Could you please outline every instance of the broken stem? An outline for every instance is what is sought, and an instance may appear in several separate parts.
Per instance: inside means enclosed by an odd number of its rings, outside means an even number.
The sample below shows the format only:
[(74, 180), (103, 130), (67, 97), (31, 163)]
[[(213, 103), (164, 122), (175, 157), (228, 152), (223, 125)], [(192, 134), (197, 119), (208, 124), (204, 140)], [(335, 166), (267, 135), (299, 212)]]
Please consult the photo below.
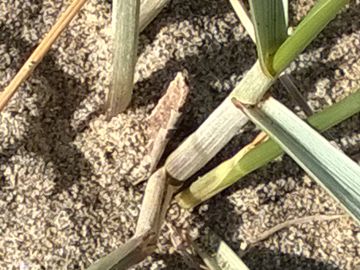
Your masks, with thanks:
[(147, 184), (140, 214), (137, 224), (135, 235), (127, 242), (122, 246), (93, 264), (86, 270), (111, 270), (126, 269), (140, 262), (153, 252), (155, 250), (160, 230), (165, 218), (166, 213), (170, 203), (171, 199), (176, 188), (170, 184), (170, 180), (164, 168), (162, 167), (155, 172), (150, 178)]
[(180, 181), (184, 181), (194, 174), (200, 169), (209, 161), (239, 132), (240, 128), (248, 122), (248, 119), (241, 110), (236, 109), (231, 100), (232, 96), (237, 96), (242, 94), (245, 99), (258, 99), (251, 92), (264, 93), (269, 89), (273, 82), (271, 78), (266, 77), (262, 72), (259, 62), (257, 61), (233, 91), (215, 110), (196, 131), (189, 136), (167, 159), (165, 165), (167, 172), (174, 178)]

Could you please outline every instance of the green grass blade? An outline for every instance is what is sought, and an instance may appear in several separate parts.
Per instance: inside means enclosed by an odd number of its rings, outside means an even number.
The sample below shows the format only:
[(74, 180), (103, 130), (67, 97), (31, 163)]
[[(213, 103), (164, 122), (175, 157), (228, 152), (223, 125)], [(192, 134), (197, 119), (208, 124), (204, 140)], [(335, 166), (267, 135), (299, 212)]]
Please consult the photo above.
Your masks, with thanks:
[(113, 4), (113, 13), (114, 39), (113, 41), (114, 47), (112, 83), (107, 99), (107, 117), (109, 119), (121, 112), (125, 110), (131, 101), (134, 82), (135, 65), (137, 61), (137, 48), (139, 28), (140, 0), (125, 1), (121, 0), (116, 0)]
[(135, 236), (129, 240), (124, 244), (110, 253), (91, 264), (86, 270), (110, 270), (127, 269), (133, 265), (138, 263), (148, 256), (148, 254), (144, 249), (146, 238), (142, 236)]
[(349, 213), (358, 221), (360, 221), (360, 166), (335, 147), (311, 127), (304, 122), (297, 116), (287, 108), (275, 99), (270, 97), (262, 103), (260, 108), (246, 108), (245, 112), (253, 122), (259, 126), (269, 134), (281, 147), (290, 156), (319, 184), (323, 186), (334, 198), (338, 200)]
[[(192, 208), (217, 194), (251, 172), (265, 165), (283, 153), (282, 149), (271, 139), (258, 144), (246, 151), (241, 151), (230, 159), (224, 162), (191, 184), (191, 186), (177, 195), (176, 199), (181, 206), (185, 208)], [(350, 117), (360, 111), (360, 89), (339, 102), (326, 108), (322, 111), (308, 118), (309, 124), (322, 132)]]
[(291, 36), (287, 38), (285, 42), (281, 45), (275, 54), (272, 65), (272, 70), (277, 74), (281, 73), (316, 37), (336, 15), (350, 0), (319, 0), (301, 22), (295, 29)]
[[(312, 110), (300, 93), (293, 79), (290, 74), (283, 73), (279, 77), (280, 82), (282, 83), (285, 88), (289, 93), (294, 102), (299, 105), (306, 114), (308, 116), (312, 115)], [(256, 43), (255, 32), (253, 24), (250, 18), (250, 15), (243, 1), (244, 0), (229, 0), (237, 16), (249, 35), (253, 42)], [(286, 22), (288, 25), (288, 1), (283, 1), (285, 17)]]
[(287, 37), (287, 15), (285, 15), (284, 3), (288, 0), (269, 0), (265, 1), (261, 0), (250, 0), (250, 8), (255, 30), (256, 41), (259, 59), (263, 69), (272, 75), (272, 59), (279, 46), (284, 42)]

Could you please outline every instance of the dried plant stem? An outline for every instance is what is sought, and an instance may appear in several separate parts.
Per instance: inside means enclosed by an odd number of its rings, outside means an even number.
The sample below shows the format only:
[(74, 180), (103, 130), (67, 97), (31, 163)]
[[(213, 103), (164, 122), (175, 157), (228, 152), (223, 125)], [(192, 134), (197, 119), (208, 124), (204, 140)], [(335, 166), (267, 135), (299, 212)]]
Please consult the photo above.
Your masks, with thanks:
[(114, 36), (113, 43), (114, 49), (113, 66), (112, 83), (107, 100), (107, 104), (106, 106), (108, 119), (109, 119), (126, 109), (131, 100), (133, 88), (135, 66), (137, 59), (137, 49), (139, 25), (140, 0), (122, 1), (124, 0), (116, 0), (113, 4), (113, 14)]
[[(148, 152), (148, 156), (150, 160), (150, 167), (149, 169), (150, 173), (154, 172), (157, 167), (167, 144), (171, 138), (181, 119), (183, 108), (187, 100), (190, 91), (185, 76), (182, 72), (179, 72), (168, 87), (164, 96), (160, 99), (147, 120), (148, 124), (147, 133), (148, 133), (149, 141), (147, 146)], [(142, 181), (138, 181), (137, 184)]]
[(147, 184), (142, 206), (136, 229), (135, 235), (126, 243), (108, 255), (102, 258), (89, 267), (87, 270), (109, 270), (126, 269), (131, 266), (138, 263), (144, 259), (154, 251), (156, 247), (157, 239), (173, 194), (176, 188), (170, 184), (170, 180), (164, 168), (160, 168), (151, 176)]
[(231, 101), (231, 97), (235, 95), (243, 94), (244, 100), (249, 99), (251, 103), (255, 97), (252, 93), (254, 91), (264, 93), (269, 89), (273, 82), (271, 78), (266, 77), (262, 72), (258, 60), (233, 91), (228, 98), (226, 98), (195, 132), (190, 135), (168, 158), (165, 165), (167, 172), (174, 178), (180, 181), (184, 181), (194, 174), (200, 169), (222, 149), (238, 132), (240, 128), (249, 121), (242, 112), (238, 113)]
[(153, 235), (148, 231), (141, 235), (136, 235), (129, 240), (123, 245), (106, 256), (100, 259), (91, 265), (87, 270), (115, 270), (126, 269), (137, 263), (141, 262), (144, 259), (152, 252), (152, 250), (148, 251), (147, 248), (149, 241), (152, 241)]
[(248, 120), (242, 112), (238, 113), (228, 97), (207, 119), (203, 124), (180, 145), (168, 158), (165, 166), (170, 175), (174, 178), (180, 181), (184, 181), (200, 169), (222, 149)]
[(248, 241), (252, 244), (254, 244), (264, 240), (268, 238), (279, 231), (294, 225), (300, 225), (300, 224), (312, 222), (317, 221), (328, 221), (337, 219), (347, 217), (347, 215), (312, 215), (314, 216), (309, 216), (288, 220), (273, 227), (268, 230), (267, 230), (253, 238)]
[[(13, 79), (5, 89), (0, 94), (0, 111), (2, 111), (21, 84), (31, 75), (33, 71), (42, 60), (52, 45), (77, 13), (86, 2), (86, 0), (74, 0), (70, 6), (66, 10), (47, 34)], [(170, 0), (143, 0), (141, 6), (139, 28), (141, 32), (156, 16), (169, 1)]]
[(170, 180), (168, 176), (164, 167), (162, 167), (155, 172), (150, 178), (147, 184), (140, 214), (137, 224), (136, 230), (136, 234), (141, 234), (149, 229), (153, 230), (156, 234), (156, 237), (159, 232), (165, 217), (165, 214), (169, 205), (175, 189), (170, 183)]
[[(135, 235), (126, 243), (108, 255), (102, 258), (88, 268), (88, 270), (96, 270), (105, 269), (110, 270), (121, 269), (125, 269), (141, 261), (153, 252), (156, 247), (158, 236), (171, 200), (175, 192), (179, 186), (173, 186), (177, 182), (171, 179), (163, 166), (151, 175), (147, 184), (137, 225)], [(157, 137), (158, 130), (175, 128), (175, 122), (178, 122), (179, 117), (174, 117), (173, 113), (179, 113), (186, 100), (189, 90), (185, 77), (182, 73), (178, 73), (176, 77), (170, 84), (166, 93), (154, 110), (149, 120), (150, 124), (150, 135)], [(159, 151), (156, 156), (152, 156), (156, 161), (156, 165), (163, 151)], [(162, 136), (164, 140), (169, 136)]]
[(16, 91), (21, 84), (23, 82), (31, 75), (33, 71), (41, 61), (56, 40), (66, 27), (71, 21), (81, 8), (86, 2), (86, 0), (74, 0), (71, 4), (61, 16), (55, 24), (40, 43), (10, 83), (4, 90), (0, 95), (0, 111), (2, 111), (10, 99)]

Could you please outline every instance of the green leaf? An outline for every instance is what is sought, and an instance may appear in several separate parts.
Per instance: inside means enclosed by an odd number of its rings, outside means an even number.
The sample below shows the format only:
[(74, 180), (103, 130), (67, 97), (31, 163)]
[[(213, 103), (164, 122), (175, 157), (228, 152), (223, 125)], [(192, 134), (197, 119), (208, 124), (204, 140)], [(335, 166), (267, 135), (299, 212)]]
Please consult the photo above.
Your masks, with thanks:
[[(253, 24), (254, 22), (256, 40), (258, 55), (262, 68), (270, 74), (273, 74), (272, 67), (272, 59), (279, 46), (284, 42), (287, 37), (287, 15), (285, 12), (287, 5), (287, 0), (250, 0), (250, 7)], [(285, 7), (283, 6), (285, 1)]]
[[(227, 160), (194, 182), (186, 189), (177, 195), (176, 199), (181, 206), (185, 208), (192, 208), (217, 194), (237, 181), (255, 170), (265, 165), (283, 153), (282, 149), (271, 139), (261, 141), (257, 144), (253, 143), (245, 147), (233, 157)], [(360, 111), (360, 89), (339, 102), (330, 106), (308, 118), (308, 123), (318, 130), (323, 131), (339, 123)]]
[(112, 83), (107, 99), (107, 104), (106, 106), (108, 119), (125, 110), (131, 101), (134, 83), (134, 77), (135, 67), (137, 60), (137, 50), (139, 27), (140, 5), (140, 0), (122, 1), (124, 0), (115, 0), (113, 3), (113, 18), (114, 36), (113, 40), (114, 48), (113, 64)]
[(308, 174), (328, 191), (334, 198), (338, 200), (351, 215), (358, 221), (360, 221), (360, 167), (342, 152), (333, 146), (323, 137), (316, 131), (278, 101), (270, 97), (262, 103), (260, 108), (244, 108), (245, 112), (253, 122), (264, 130), (280, 145), (282, 149), (296, 161)]
[(295, 29), (291, 36), (287, 38), (285, 42), (281, 45), (275, 54), (272, 65), (272, 69), (276, 74), (280, 74), (316, 37), (336, 15), (350, 0), (319, 0), (301, 22)]

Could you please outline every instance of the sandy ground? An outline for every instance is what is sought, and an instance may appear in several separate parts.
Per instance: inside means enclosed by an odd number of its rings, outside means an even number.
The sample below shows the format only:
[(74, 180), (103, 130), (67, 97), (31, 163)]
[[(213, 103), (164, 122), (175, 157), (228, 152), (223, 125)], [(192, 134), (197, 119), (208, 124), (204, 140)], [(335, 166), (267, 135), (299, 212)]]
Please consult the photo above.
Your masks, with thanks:
[[(104, 119), (102, 109), (109, 86), (111, 70), (111, 55), (110, 32), (111, 3), (90, 0), (57, 42), (31, 77), (21, 88), (1, 114), (0, 129), (0, 269), (83, 269), (98, 258), (114, 249), (132, 236), (140, 207), (144, 185), (134, 187), (132, 183), (143, 176), (139, 164), (144, 155), (146, 142), (144, 121), (176, 73), (184, 69), (188, 70), (191, 95), (184, 120), (168, 149), (173, 149), (181, 140), (197, 127), (224, 98), (255, 61), (256, 50), (226, 0), (174, 0), (140, 36), (139, 53), (133, 102), (127, 111), (107, 123)], [(310, 215), (343, 213), (340, 207), (287, 156), (246, 177), (240, 182), (191, 212), (182, 211), (175, 203), (169, 213), (168, 221), (180, 228), (189, 230), (195, 235), (205, 227), (209, 227), (226, 240), (236, 252), (248, 251), (242, 258), (251, 269), (355, 269), (360, 263), (360, 228), (349, 218), (326, 222), (316, 222), (288, 228), (249, 250), (247, 246), (250, 237), (287, 219)], [(309, 104), (317, 111), (343, 98), (351, 89), (360, 85), (360, 1), (352, 1), (352, 5), (333, 21), (290, 68)], [(0, 0), (0, 89), (7, 84), (39, 41), (70, 1), (32, 0)], [(360, 151), (359, 118), (357, 114), (324, 135), (351, 157)], [(169, 232), (164, 228), (158, 251), (134, 269), (188, 269), (182, 257), (170, 249)], [(202, 172), (214, 166), (251, 140), (258, 131), (250, 123)], [(313, 1), (297, 0), (291, 2), (291, 24), (295, 26), (310, 7)], [(290, 107), (295, 108), (280, 84), (272, 88), (272, 93)]]

